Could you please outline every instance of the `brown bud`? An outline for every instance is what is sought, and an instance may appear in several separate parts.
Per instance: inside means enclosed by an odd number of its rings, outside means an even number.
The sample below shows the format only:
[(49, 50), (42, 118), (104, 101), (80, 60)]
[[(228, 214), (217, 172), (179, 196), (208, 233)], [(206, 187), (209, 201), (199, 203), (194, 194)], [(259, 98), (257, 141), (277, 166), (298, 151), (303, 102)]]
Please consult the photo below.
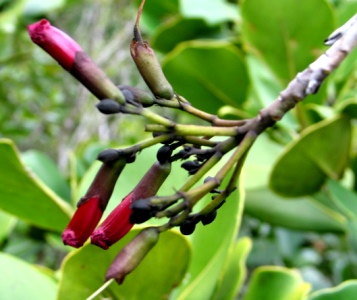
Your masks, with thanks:
[(131, 55), (140, 73), (147, 85), (155, 96), (159, 98), (171, 99), (173, 97), (174, 93), (173, 89), (171, 85), (167, 80), (163, 72), (159, 62), (153, 50), (146, 41), (142, 40), (140, 33), (137, 27), (135, 25), (134, 32), (134, 38), (131, 43), (130, 48)]
[(158, 241), (159, 233), (157, 229), (153, 227), (150, 227), (143, 230), (121, 250), (112, 263), (107, 271), (105, 279), (107, 280), (114, 279), (120, 284), (122, 283), (126, 276), (134, 270)]

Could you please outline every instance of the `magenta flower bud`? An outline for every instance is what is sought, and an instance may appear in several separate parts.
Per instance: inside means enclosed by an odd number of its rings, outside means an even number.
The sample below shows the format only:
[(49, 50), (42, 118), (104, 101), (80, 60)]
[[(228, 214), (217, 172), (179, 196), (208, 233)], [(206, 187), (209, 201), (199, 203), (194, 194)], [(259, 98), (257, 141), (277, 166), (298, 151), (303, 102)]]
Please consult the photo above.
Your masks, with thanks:
[(68, 35), (57, 28), (52, 26), (48, 20), (42, 19), (36, 23), (32, 24), (27, 27), (30, 36), (33, 42), (39, 46), (53, 57), (62, 67), (68, 71), (72, 69), (75, 59), (75, 53), (83, 51), (79, 45)]
[(78, 80), (94, 95), (100, 100), (107, 98), (112, 99), (122, 104), (126, 103), (123, 95), (116, 87), (106, 76), (102, 70), (96, 65), (73, 39), (65, 33), (57, 28), (51, 25), (49, 21), (45, 19), (41, 20), (28, 26), (27, 28), (32, 41), (39, 46), (55, 59), (63, 68), (69, 72)]
[(100, 247), (106, 250), (114, 243), (126, 235), (134, 225), (130, 223), (131, 208), (130, 208), (132, 201), (133, 197), (133, 193), (129, 193), (121, 202), (110, 214), (100, 226), (92, 233), (91, 238), (91, 243)]
[(159, 233), (157, 229), (153, 227), (149, 227), (144, 229), (132, 240), (121, 250), (112, 263), (109, 268), (106, 274), (106, 281), (111, 279), (115, 279), (119, 285), (121, 284), (127, 275), (133, 271), (155, 245), (158, 241)]
[(91, 243), (104, 249), (108, 249), (113, 244), (123, 237), (134, 226), (130, 221), (130, 216), (132, 211), (130, 207), (132, 203), (140, 199), (148, 198), (155, 195), (168, 176), (171, 170), (171, 164), (168, 162), (161, 164), (159, 162), (155, 162), (137, 185), (128, 196), (126, 196), (123, 200), (108, 216), (104, 221), (91, 235)]
[(126, 158), (121, 158), (114, 163), (102, 165), (92, 183), (85, 196), (81, 198), (77, 205), (77, 209), (75, 213), (62, 235), (63, 244), (77, 248), (81, 247), (96, 227), (100, 220), (111, 196), (117, 180), (119, 176), (126, 164)]

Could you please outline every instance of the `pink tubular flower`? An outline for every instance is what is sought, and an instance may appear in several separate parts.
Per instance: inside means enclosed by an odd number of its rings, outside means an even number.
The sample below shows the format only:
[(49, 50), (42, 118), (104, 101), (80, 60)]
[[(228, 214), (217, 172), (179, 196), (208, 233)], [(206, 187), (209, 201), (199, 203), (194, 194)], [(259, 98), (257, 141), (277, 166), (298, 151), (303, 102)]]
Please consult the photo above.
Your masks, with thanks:
[(171, 170), (171, 164), (168, 162), (161, 163), (155, 162), (137, 185), (108, 216), (104, 221), (91, 235), (91, 243), (96, 245), (104, 249), (108, 249), (113, 244), (123, 237), (134, 225), (130, 222), (130, 216), (132, 211), (130, 207), (133, 202), (142, 199), (148, 198), (155, 195), (168, 176)]
[(90, 58), (73, 39), (64, 32), (51, 25), (49, 21), (45, 19), (41, 20), (28, 26), (27, 29), (32, 41), (39, 46), (55, 59), (63, 68), (69, 72), (79, 81), (95, 96), (100, 100), (108, 98), (116, 101), (121, 104), (125, 104), (125, 97), (117, 88), (106, 76), (104, 73)]
[(98, 196), (96, 196), (89, 199), (81, 205), (79, 206), (67, 227), (64, 231), (62, 235), (62, 239), (65, 245), (68, 245), (77, 248), (81, 247), (88, 238), (100, 220), (103, 213), (100, 207), (100, 200)]
[(115, 242), (117, 241), (127, 234), (133, 226), (130, 222), (131, 209), (132, 199), (133, 193), (129, 193), (121, 202), (110, 214), (105, 220), (101, 226), (94, 231), (91, 236), (91, 243), (96, 245), (106, 250)]
[(27, 27), (30, 36), (33, 42), (39, 46), (52, 56), (62, 67), (68, 71), (70, 71), (73, 65), (75, 60), (75, 56), (76, 52), (83, 51), (79, 45), (68, 35), (57, 28), (52, 26), (48, 20), (42, 19), (36, 23), (32, 24)]
[(63, 244), (77, 248), (81, 247), (88, 238), (98, 224), (101, 218), (113, 191), (116, 182), (119, 176), (126, 164), (126, 158), (119, 158), (115, 163), (103, 163), (86, 194), (77, 204), (77, 209), (75, 213), (62, 235)]

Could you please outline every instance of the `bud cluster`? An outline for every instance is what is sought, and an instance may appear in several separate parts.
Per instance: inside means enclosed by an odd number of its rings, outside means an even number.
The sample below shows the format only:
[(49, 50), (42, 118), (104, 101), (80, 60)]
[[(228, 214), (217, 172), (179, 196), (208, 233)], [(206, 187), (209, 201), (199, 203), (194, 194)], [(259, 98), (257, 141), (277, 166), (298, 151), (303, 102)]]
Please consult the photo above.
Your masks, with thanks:
[[(142, 1), (134, 29), (134, 36), (130, 46), (130, 52), (136, 66), (150, 91), (146, 91), (129, 85), (115, 85), (104, 73), (84, 52), (79, 45), (66, 34), (53, 26), (45, 19), (27, 27), (32, 40), (50, 54), (65, 70), (69, 72), (100, 100), (96, 106), (100, 112), (107, 115), (118, 114), (140, 115), (153, 123), (146, 126), (146, 130), (153, 132), (153, 138), (125, 149), (108, 149), (100, 152), (97, 159), (103, 163), (85, 195), (78, 202), (77, 209), (62, 236), (64, 244), (77, 248), (81, 247), (89, 238), (92, 245), (107, 249), (127, 234), (134, 225), (143, 223), (152, 218), (168, 218), (167, 223), (157, 227), (150, 227), (145, 229), (127, 245), (122, 250), (109, 268), (106, 276), (106, 280), (115, 279), (119, 284), (136, 267), (158, 240), (159, 233), (177, 226), (184, 235), (192, 234), (200, 221), (205, 226), (214, 221), (219, 209), (233, 190), (246, 154), (256, 137), (249, 127), (253, 123), (238, 121), (223, 120), (195, 108), (185, 99), (176, 93), (164, 74), (154, 51), (142, 37), (138, 25), (144, 1)], [(156, 153), (157, 159), (133, 189), (100, 224), (100, 222), (120, 175), (128, 163), (134, 163), (138, 153), (159, 143), (163, 144)], [(172, 196), (157, 196), (158, 191), (171, 172), (171, 165), (180, 160), (182, 168), (188, 172), (188, 179)], [(211, 124), (207, 126), (179, 124), (147, 109), (154, 105), (181, 110)], [(235, 152), (214, 177), (207, 177), (201, 185), (196, 186), (222, 158), (234, 148)], [(214, 194), (211, 203), (198, 212), (193, 210), (198, 201), (210, 193)], [(235, 169), (228, 184), (221, 190), (217, 190), (231, 169)], [(226, 136), (224, 140), (214, 141), (215, 135)]]

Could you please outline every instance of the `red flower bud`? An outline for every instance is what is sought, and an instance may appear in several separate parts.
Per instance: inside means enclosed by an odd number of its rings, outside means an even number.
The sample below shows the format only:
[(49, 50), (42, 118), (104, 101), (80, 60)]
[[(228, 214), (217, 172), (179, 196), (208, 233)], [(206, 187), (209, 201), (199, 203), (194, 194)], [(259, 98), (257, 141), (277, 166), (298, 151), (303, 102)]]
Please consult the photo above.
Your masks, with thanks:
[(98, 196), (96, 196), (89, 199), (81, 205), (79, 206), (67, 227), (64, 231), (62, 235), (62, 239), (65, 245), (68, 245), (77, 248), (81, 247), (88, 238), (92, 232), (95, 226), (97, 225), (101, 218), (103, 213), (100, 207), (100, 200)]
[(133, 193), (131, 192), (122, 200), (120, 204), (116, 207), (99, 227), (92, 233), (91, 238), (91, 243), (96, 245), (106, 250), (114, 243), (120, 239), (128, 233), (133, 226), (134, 225), (130, 223), (131, 207)]
[(144, 199), (155, 195), (170, 173), (171, 168), (171, 164), (168, 162), (161, 164), (159, 162), (155, 162), (130, 194), (124, 198), (122, 202), (112, 211), (104, 221), (91, 235), (91, 243), (96, 245), (104, 249), (108, 249), (113, 244), (123, 237), (134, 225), (130, 222), (131, 209), (130, 207), (133, 202), (140, 199)]
[(81, 47), (68, 35), (57, 28), (52, 26), (48, 20), (42, 19), (36, 23), (32, 24), (27, 27), (30, 36), (33, 42), (39, 46), (52, 56), (62, 67), (68, 71), (70, 71), (74, 63), (75, 57), (76, 52), (82, 51)]
[(81, 247), (96, 227), (100, 220), (111, 196), (117, 180), (121, 172), (124, 168), (126, 164), (126, 158), (119, 158), (116, 162), (109, 164), (103, 164), (98, 172), (86, 194), (78, 203), (78, 207), (75, 213), (67, 227), (62, 234), (62, 239), (65, 245), (68, 245), (77, 248)]
[(107, 77), (104, 73), (88, 56), (72, 38), (62, 31), (55, 27), (51, 26), (50, 22), (43, 18), (41, 21), (30, 25), (27, 28), (32, 41), (43, 49), (57, 61), (63, 68), (69, 72), (89, 90), (94, 95), (100, 100), (107, 98), (112, 99), (122, 104), (125, 104), (125, 97)]

